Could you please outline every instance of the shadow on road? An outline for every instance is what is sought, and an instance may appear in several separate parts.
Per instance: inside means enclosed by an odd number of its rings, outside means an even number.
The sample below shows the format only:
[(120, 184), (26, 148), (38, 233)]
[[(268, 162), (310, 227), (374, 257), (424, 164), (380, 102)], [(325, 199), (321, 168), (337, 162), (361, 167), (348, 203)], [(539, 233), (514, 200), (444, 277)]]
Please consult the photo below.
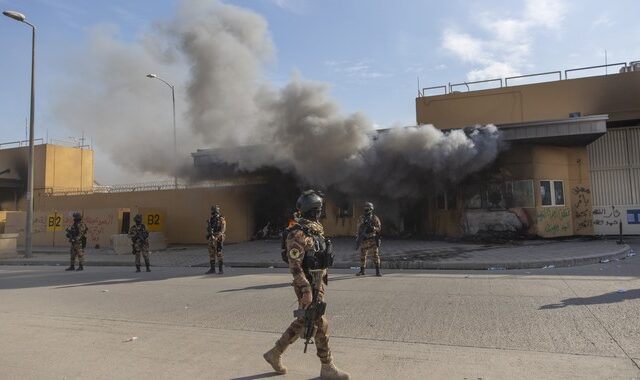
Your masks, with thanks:
[[(125, 267), (89, 267), (85, 266), (85, 270), (81, 272), (74, 271), (66, 272), (63, 266), (49, 267), (36, 267), (26, 266), (24, 267), (0, 267), (0, 290), (7, 289), (15, 289), (43, 287), (52, 287), (56, 289), (90, 286), (100, 286), (151, 281), (158, 281), (175, 278), (188, 277), (198, 278), (204, 281), (215, 281), (230, 277), (242, 276), (252, 273), (264, 273), (264, 271), (236, 272), (229, 270), (223, 275), (205, 275), (201, 268), (175, 268), (153, 267), (150, 273), (145, 272), (135, 273), (135, 268)], [(270, 273), (277, 273), (272, 270)]]
[[(270, 284), (246, 287), (242, 288), (228, 289), (219, 291), (218, 293), (235, 292), (250, 290), (265, 290), (274, 289), (278, 288), (291, 287), (291, 282), (285, 282), (287, 283)], [(329, 283), (337, 281), (349, 279), (352, 279), (356, 276), (350, 275), (346, 275), (348, 276), (329, 277)]]
[(538, 310), (544, 310), (562, 308), (568, 306), (593, 305), (602, 304), (609, 304), (640, 298), (640, 289), (634, 289), (622, 292), (613, 292), (591, 297), (583, 297), (569, 298), (561, 301), (560, 303), (541, 306)]
[(268, 372), (260, 374), (259, 374), (241, 377), (237, 377), (230, 379), (233, 380), (254, 380), (268, 378), (279, 376), (283, 376), (282, 375), (276, 372)]

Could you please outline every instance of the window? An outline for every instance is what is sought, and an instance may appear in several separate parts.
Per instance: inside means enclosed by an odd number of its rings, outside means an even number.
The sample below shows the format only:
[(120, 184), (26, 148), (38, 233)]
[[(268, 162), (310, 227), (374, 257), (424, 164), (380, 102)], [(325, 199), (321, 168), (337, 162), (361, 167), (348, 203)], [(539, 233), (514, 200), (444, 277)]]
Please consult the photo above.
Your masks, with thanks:
[(540, 182), (540, 189), (542, 204), (542, 206), (562, 206), (565, 204), (564, 199), (563, 181), (558, 181), (544, 180)]
[(508, 207), (514, 207), (533, 208), (535, 207), (534, 186), (532, 180), (515, 180), (517, 181), (507, 182), (507, 197), (508, 201), (507, 203)]

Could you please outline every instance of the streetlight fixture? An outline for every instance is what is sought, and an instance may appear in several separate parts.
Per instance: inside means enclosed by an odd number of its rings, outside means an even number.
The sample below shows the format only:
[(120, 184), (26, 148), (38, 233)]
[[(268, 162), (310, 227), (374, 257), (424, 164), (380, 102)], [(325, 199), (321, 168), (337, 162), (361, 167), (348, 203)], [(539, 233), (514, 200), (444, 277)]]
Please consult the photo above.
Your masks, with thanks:
[(29, 150), (27, 164), (28, 168), (27, 189), (26, 197), (27, 199), (26, 224), (25, 229), (25, 257), (32, 257), (32, 235), (33, 213), (34, 203), (33, 199), (34, 187), (34, 121), (35, 95), (35, 43), (36, 27), (27, 21), (25, 15), (21, 13), (13, 11), (3, 11), (3, 15), (28, 25), (32, 28), (32, 51), (31, 74), (30, 118), (29, 137)]
[[(173, 116), (173, 128), (174, 150), (174, 159), (177, 163), (177, 148), (176, 125), (175, 102), (175, 90), (174, 86), (155, 74), (150, 73), (145, 76), (152, 79), (157, 79), (161, 81), (170, 87), (172, 96)], [(176, 190), (178, 186), (177, 179), (177, 174), (175, 171), (175, 162), (174, 164), (174, 187)]]

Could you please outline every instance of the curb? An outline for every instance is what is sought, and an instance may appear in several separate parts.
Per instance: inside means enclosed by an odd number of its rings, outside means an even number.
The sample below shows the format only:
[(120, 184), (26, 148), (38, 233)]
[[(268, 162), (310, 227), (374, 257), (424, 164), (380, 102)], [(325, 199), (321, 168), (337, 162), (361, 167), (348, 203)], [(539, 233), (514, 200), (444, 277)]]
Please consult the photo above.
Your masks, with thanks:
[[(625, 244), (615, 251), (587, 256), (540, 260), (535, 259), (530, 261), (482, 262), (458, 262), (416, 261), (385, 261), (383, 256), (381, 264), (381, 269), (408, 269), (431, 270), (495, 270), (528, 269), (551, 267), (568, 267), (592, 264), (607, 260), (625, 258), (631, 249), (629, 245)], [(0, 260), (0, 265), (17, 266), (64, 266), (68, 265), (68, 259), (58, 261), (50, 260), (34, 260), (26, 261), (20, 258), (9, 258)], [(225, 266), (241, 268), (289, 268), (284, 262), (247, 261), (243, 262), (225, 261)], [(84, 265), (90, 267), (106, 266), (117, 267), (134, 267), (134, 262), (112, 261), (88, 261)], [(342, 261), (334, 263), (333, 269), (351, 269), (360, 265), (360, 261)], [(208, 263), (191, 265), (151, 265), (157, 267), (209, 267)]]

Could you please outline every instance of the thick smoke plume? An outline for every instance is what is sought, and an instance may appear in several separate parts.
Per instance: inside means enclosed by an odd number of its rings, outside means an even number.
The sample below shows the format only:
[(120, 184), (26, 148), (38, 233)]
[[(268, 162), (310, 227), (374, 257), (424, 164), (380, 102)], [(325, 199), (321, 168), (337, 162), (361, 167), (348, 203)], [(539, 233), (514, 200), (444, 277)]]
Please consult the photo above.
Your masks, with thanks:
[[(460, 130), (444, 133), (432, 126), (397, 128), (378, 133), (364, 114), (344, 115), (337, 103), (328, 96), (328, 86), (294, 76), (290, 83), (278, 89), (265, 79), (263, 68), (274, 60), (275, 52), (266, 21), (254, 12), (215, 1), (185, 0), (180, 3), (174, 19), (159, 22), (133, 42), (121, 41), (113, 30), (102, 28), (96, 30), (89, 46), (75, 61), (81, 63), (74, 70), (77, 79), (67, 81), (56, 108), (56, 116), (72, 129), (89, 131), (99, 149), (105, 149), (117, 164), (139, 172), (172, 174), (178, 168), (191, 166), (188, 154), (199, 148), (217, 148), (220, 159), (246, 170), (274, 167), (296, 176), (301, 183), (351, 193), (376, 192), (385, 197), (416, 196), (425, 183), (452, 183), (490, 164), (496, 157), (500, 144), (499, 134), (494, 126), (479, 127), (466, 132)], [(154, 72), (174, 83), (177, 93), (180, 159), (176, 162), (173, 156), (168, 88), (158, 81), (144, 78), (147, 72)]]

